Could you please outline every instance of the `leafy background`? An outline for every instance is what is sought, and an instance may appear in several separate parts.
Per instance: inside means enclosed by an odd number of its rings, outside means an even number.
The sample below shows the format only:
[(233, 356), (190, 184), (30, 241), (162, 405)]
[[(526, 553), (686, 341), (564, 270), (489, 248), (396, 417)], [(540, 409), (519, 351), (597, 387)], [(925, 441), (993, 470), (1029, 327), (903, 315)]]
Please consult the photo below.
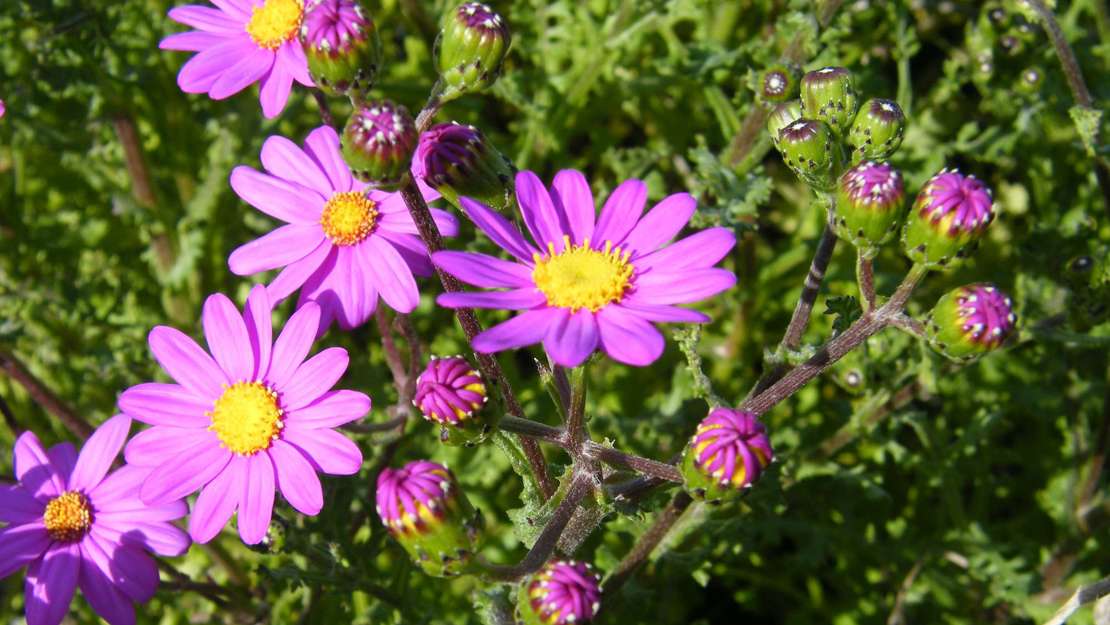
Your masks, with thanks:
[[(528, 0), (499, 3), (515, 34), (505, 75), (488, 94), (455, 101), (440, 116), (480, 126), (517, 165), (549, 177), (567, 166), (585, 170), (599, 197), (630, 176), (647, 180), (653, 200), (686, 188), (700, 197), (700, 223), (733, 226), (743, 240), (726, 264), (741, 277), (738, 287), (702, 307), (716, 319), (699, 338), (684, 336), (719, 396), (737, 403), (752, 384), (786, 324), (823, 221), (762, 134), (744, 139), (741, 122), (753, 111), (755, 74), (796, 42), (807, 69), (835, 63), (853, 69), (863, 95), (897, 98), (911, 119), (904, 146), (894, 158), (912, 191), (945, 164), (977, 175), (993, 186), (1002, 213), (972, 263), (929, 278), (909, 306), (919, 316), (946, 290), (971, 281), (992, 280), (1013, 295), (1021, 320), (1020, 334), (1006, 350), (970, 366), (956, 367), (891, 329), (765, 417), (781, 461), (744, 502), (690, 511), (640, 574), (605, 604), (599, 623), (1030, 623), (1044, 620), (1076, 587), (1110, 572), (1110, 554), (1100, 547), (1110, 514), (1101, 476), (1110, 425), (1109, 217), (1092, 170), (1107, 152), (1095, 139), (1100, 120), (1089, 115), (1082, 135), (1068, 112), (1074, 103), (1043, 29), (1026, 21), (1011, 2), (848, 1), (823, 30), (813, 17), (827, 3), (798, 0)], [(156, 50), (159, 39), (178, 29), (165, 16), (168, 0), (57, 0), (0, 4), (0, 90), (9, 110), (0, 128), (0, 353), (16, 359), (93, 425), (112, 415), (119, 391), (159, 374), (144, 341), (150, 326), (167, 322), (199, 336), (198, 310), (206, 294), (222, 290), (242, 302), (251, 283), (226, 271), (228, 252), (273, 225), (234, 196), (226, 180), (234, 164), (257, 165), (262, 140), (275, 133), (300, 140), (320, 122), (314, 100), (301, 88), (279, 119), (265, 122), (250, 92), (219, 102), (180, 93), (174, 79), (186, 55)], [(371, 434), (354, 435), (368, 458), (361, 476), (326, 481), (326, 509), (314, 520), (277, 505), (283, 528), (267, 553), (247, 550), (229, 530), (208, 551), (196, 547), (173, 565), (193, 580), (221, 586), (222, 605), (167, 574), (157, 598), (138, 610), (140, 623), (479, 623), (483, 595), (473, 579), (433, 580), (414, 570), (369, 512), (368, 489), (381, 462), (428, 457), (450, 464), (490, 524), (484, 554), (506, 564), (525, 552), (507, 511), (521, 508), (521, 484), (497, 447), (458, 450), (440, 446), (430, 425), (413, 420), (398, 446)], [(590, 427), (630, 451), (663, 459), (679, 451), (706, 408), (682, 351), (672, 340), (662, 361), (642, 370), (600, 361), (591, 370)], [(388, 61), (374, 93), (419, 110), (434, 79), (430, 54), (443, 1), (387, 0), (372, 3)], [(1110, 20), (1102, 0), (1060, 0), (1058, 15), (1100, 105), (1110, 93)], [(606, 519), (576, 554), (612, 571), (670, 494), (664, 491), (636, 506), (601, 505)], [(396, 398), (372, 324), (346, 335), (334, 330), (321, 341), (351, 349), (352, 367), (343, 385), (371, 393), (377, 422)], [(806, 340), (818, 345), (855, 306), (852, 251), (841, 245)], [(50, 444), (73, 436), (9, 377), (0, 374), (0, 393), (15, 415), (0, 430), (0, 448), (9, 449), (18, 430), (31, 429)], [(451, 316), (431, 305), (438, 286), (428, 281), (414, 323), (435, 354), (465, 349)], [(529, 416), (555, 422), (532, 361), (537, 351), (503, 355)], [(0, 580), (0, 622), (22, 619), (22, 578)], [(893, 247), (878, 257), (877, 285), (888, 294), (909, 265)], [(70, 614), (77, 624), (97, 621), (79, 599)], [(486, 247), (467, 226), (456, 246)], [(1035, 86), (1022, 81), (1031, 69), (1044, 79)], [(548, 452), (555, 474), (566, 458)], [(0, 477), (12, 476), (4, 453)]]

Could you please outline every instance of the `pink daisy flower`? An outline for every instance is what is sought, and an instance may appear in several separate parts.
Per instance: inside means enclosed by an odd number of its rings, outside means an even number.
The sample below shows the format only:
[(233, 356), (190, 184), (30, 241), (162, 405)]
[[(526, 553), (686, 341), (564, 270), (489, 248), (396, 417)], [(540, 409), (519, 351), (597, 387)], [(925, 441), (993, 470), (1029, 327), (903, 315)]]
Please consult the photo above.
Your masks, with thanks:
[(112, 625), (129, 625), (135, 623), (134, 604), (150, 601), (160, 580), (157, 565), (149, 552), (165, 556), (180, 556), (191, 544), (185, 533), (169, 522), (187, 514), (186, 503), (172, 499), (151, 507), (138, 498), (138, 487), (150, 471), (129, 465), (108, 473), (129, 432), (131, 419), (119, 414), (102, 424), (85, 443), (79, 455), (71, 443), (61, 443), (45, 451), (34, 434), (26, 431), (16, 442), (13, 455), (17, 484), (0, 485), (0, 521), (9, 524), (0, 530), (0, 579), (27, 565), (25, 609), (28, 625), (57, 625), (65, 616), (78, 585), (93, 610)]
[(433, 263), (462, 281), (480, 287), (505, 289), (479, 293), (445, 293), (436, 300), (441, 306), (521, 310), (525, 312), (474, 337), (473, 346), (478, 352), (491, 353), (541, 342), (557, 364), (570, 367), (580, 365), (598, 348), (619, 362), (643, 367), (660, 357), (665, 341), (652, 322), (706, 322), (710, 319), (703, 313), (673, 306), (705, 299), (732, 287), (737, 279), (731, 272), (713, 267), (736, 244), (734, 234), (725, 228), (710, 228), (670, 245), (666, 244), (686, 225), (696, 209), (696, 200), (686, 192), (668, 196), (644, 215), (647, 187), (641, 180), (625, 181), (613, 192), (596, 218), (593, 194), (582, 173), (566, 169), (555, 176), (550, 194), (536, 175), (528, 170), (516, 175), (516, 198), (534, 246), (506, 219), (485, 205), (462, 197), (461, 208), (489, 238), (516, 258), (514, 263), (478, 253), (447, 251), (434, 253)]
[[(316, 301), (322, 309), (321, 332), (336, 318), (345, 331), (363, 324), (375, 310), (379, 296), (394, 310), (404, 313), (414, 310), (420, 299), (414, 276), (430, 276), (434, 268), (400, 194), (367, 189), (367, 185), (354, 179), (342, 157), (337, 132), (325, 125), (311, 132), (302, 148), (280, 135), (268, 138), (261, 151), (261, 160), (267, 174), (243, 165), (231, 173), (230, 184), (241, 198), (259, 210), (288, 224), (236, 249), (229, 257), (230, 270), (240, 276), (285, 267), (268, 287), (270, 298), (276, 303), (300, 288), (299, 306), (308, 301)], [(458, 230), (458, 220), (444, 211), (432, 209), (437, 225), (444, 236), (454, 236)], [(428, 201), (440, 197), (425, 186), (420, 188)]]
[(348, 368), (347, 351), (331, 347), (306, 360), (319, 325), (320, 309), (314, 302), (305, 304), (293, 314), (276, 340), (272, 340), (270, 299), (261, 284), (252, 288), (242, 316), (228, 297), (215, 293), (206, 300), (201, 318), (211, 356), (187, 335), (171, 327), (157, 326), (149, 334), (149, 345), (156, 359), (177, 384), (147, 383), (128, 388), (118, 400), (122, 411), (153, 427), (137, 434), (125, 448), (125, 457), (130, 464), (154, 468), (138, 493), (142, 500), (155, 505), (200, 491), (189, 520), (189, 534), (201, 544), (214, 538), (238, 509), (238, 531), (244, 543), (258, 544), (268, 531), (276, 488), (298, 512), (315, 516), (324, 506), (317, 471), (340, 476), (358, 473), (363, 459), (358, 446), (331, 428), (359, 419), (370, 410), (370, 397), (350, 390), (330, 390)]
[(188, 5), (171, 9), (168, 14), (171, 19), (196, 29), (166, 37), (160, 44), (160, 49), (197, 52), (181, 69), (178, 75), (178, 85), (185, 93), (207, 93), (212, 99), (219, 100), (229, 97), (261, 80), (260, 100), (264, 114), (268, 119), (277, 116), (285, 106), (294, 80), (306, 86), (314, 86), (308, 71), (307, 61), (297, 36), (303, 17), (303, 2), (299, 0), (210, 0), (216, 8), (198, 5)]

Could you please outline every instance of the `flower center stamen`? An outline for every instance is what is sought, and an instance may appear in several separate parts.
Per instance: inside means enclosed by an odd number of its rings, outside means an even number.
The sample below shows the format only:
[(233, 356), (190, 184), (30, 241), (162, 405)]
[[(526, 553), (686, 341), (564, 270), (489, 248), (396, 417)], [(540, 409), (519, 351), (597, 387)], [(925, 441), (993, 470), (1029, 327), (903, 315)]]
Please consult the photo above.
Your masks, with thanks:
[(613, 247), (611, 242), (607, 241), (603, 250), (592, 249), (588, 239), (580, 246), (572, 245), (568, 236), (564, 236), (565, 249), (560, 253), (555, 252), (553, 243), (549, 243), (547, 258), (535, 253), (533, 258), (535, 265), (532, 275), (535, 285), (546, 297), (549, 306), (568, 308), (574, 313), (583, 308), (596, 312), (608, 305), (620, 301), (629, 288), (634, 268), (629, 262), (631, 253)]
[(223, 394), (216, 400), (212, 411), (205, 414), (212, 420), (208, 429), (214, 432), (222, 444), (232, 453), (248, 456), (269, 448), (273, 440), (277, 439), (283, 426), (283, 411), (279, 405), (276, 393), (261, 382), (238, 382), (230, 386), (225, 385)]
[(82, 538), (92, 525), (92, 509), (89, 500), (84, 494), (74, 491), (68, 491), (49, 501), (46, 506), (43, 517), (44, 524), (52, 539), (62, 542), (72, 542)]
[(257, 6), (252, 9), (251, 17), (246, 26), (246, 31), (258, 47), (272, 50), (277, 48), (294, 37), (299, 29), (303, 15), (303, 6), (301, 0), (265, 0), (262, 6)]
[(321, 215), (320, 222), (325, 233), (336, 245), (345, 246), (357, 244), (367, 237), (375, 228), (379, 214), (376, 208), (376, 203), (357, 191), (335, 193), (325, 205)]

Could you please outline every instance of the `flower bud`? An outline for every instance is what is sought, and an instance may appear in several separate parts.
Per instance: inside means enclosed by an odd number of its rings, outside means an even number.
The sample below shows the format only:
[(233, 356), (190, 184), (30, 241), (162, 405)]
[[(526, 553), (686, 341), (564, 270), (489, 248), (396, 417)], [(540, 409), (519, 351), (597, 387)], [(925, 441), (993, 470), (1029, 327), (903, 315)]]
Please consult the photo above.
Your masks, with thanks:
[(425, 419), (442, 425), (441, 440), (446, 443), (460, 445), (471, 445), (482, 441), (496, 426), (498, 411), (482, 411), (488, 399), (487, 390), (481, 375), (466, 359), (459, 355), (445, 358), (432, 358), (417, 380), (417, 386), (413, 402)]
[(880, 246), (891, 238), (897, 230), (903, 215), (904, 199), (904, 190), (902, 178), (898, 170), (886, 164), (864, 161), (843, 174), (838, 183), (835, 213), (835, 225), (838, 236), (858, 247), (865, 257), (873, 258)]
[(520, 588), (516, 614), (518, 621), (525, 625), (566, 625), (589, 622), (595, 618), (600, 608), (601, 589), (599, 577), (594, 573), (592, 565), (572, 560), (556, 560), (548, 563), (540, 570), (523, 581)]
[(966, 360), (998, 348), (1012, 333), (1017, 319), (1013, 312), (1011, 299), (991, 284), (979, 283), (957, 288), (941, 297), (932, 311), (926, 326), (926, 332), (932, 346), (947, 357), (957, 360)]
[(357, 107), (347, 122), (341, 138), (341, 150), (344, 158), (356, 178), (387, 190), (396, 187), (408, 171), (417, 137), (414, 120), (405, 107), (384, 100)]
[(494, 148), (477, 128), (452, 122), (434, 126), (420, 136), (413, 163), (413, 173), (457, 206), (459, 196), (471, 197), (497, 209), (503, 209), (512, 203), (514, 169), (507, 158)]
[(444, 90), (440, 97), (444, 100), (449, 100), (471, 91), (481, 90), (491, 85), (500, 74), (504, 58), (510, 46), (511, 36), (505, 20), (487, 5), (477, 2), (467, 2), (447, 14), (443, 22), (441, 31), (437, 39), (435, 53), (438, 71), (443, 82)]
[(1043, 71), (1037, 67), (1030, 67), (1022, 71), (1019, 81), (1018, 86), (1020, 90), (1028, 94), (1038, 94), (1043, 85), (1045, 76)]
[(800, 100), (795, 99), (777, 105), (769, 115), (767, 123), (767, 129), (771, 137), (773, 144), (777, 150), (781, 151), (779, 140), (779, 134), (782, 129), (796, 121), (802, 118), (802, 108)]
[(856, 114), (858, 103), (851, 73), (844, 67), (826, 67), (821, 69), (807, 73), (801, 80), (801, 97), (805, 118), (823, 121), (828, 124), (834, 133), (839, 136), (846, 132)]
[(822, 190), (831, 189), (835, 182), (835, 170), (838, 159), (834, 150), (833, 137), (827, 124), (818, 120), (800, 119), (781, 129), (778, 136), (778, 146), (786, 164), (805, 182), (815, 188)]
[(854, 158), (858, 160), (866, 159), (883, 161), (890, 157), (901, 146), (905, 125), (905, 116), (899, 105), (895, 101), (875, 98), (868, 101), (860, 109), (849, 131), (847, 142), (854, 152)]
[(779, 64), (770, 67), (761, 72), (758, 78), (758, 96), (764, 102), (773, 104), (782, 103), (798, 96), (798, 74), (795, 69), (786, 65)]
[(692, 497), (714, 503), (752, 485), (760, 476), (765, 468), (773, 459), (773, 451), (765, 428), (751, 412), (718, 407), (712, 410), (700, 424), (684, 453), (681, 466), (686, 488)]
[(472, 507), (459, 487), (455, 477), (445, 466), (429, 461), (419, 460), (411, 462), (399, 469), (384, 468), (378, 477), (376, 497), (377, 513), (390, 533), (428, 575), (440, 577), (456, 575), (465, 567), (474, 551), (481, 525), (481, 517)]
[(344, 95), (349, 92), (360, 94), (369, 89), (377, 73), (381, 60), (380, 43), (375, 25), (360, 0), (311, 0), (306, 7), (300, 32), (300, 39), (307, 59), (309, 71), (315, 84), (327, 93), (334, 95)]
[(911, 260), (933, 267), (945, 266), (955, 259), (967, 256), (973, 249), (972, 245), (981, 238), (994, 216), (993, 203), (989, 188), (973, 176), (964, 176), (955, 170), (943, 170), (927, 182), (917, 197), (908, 217), (902, 236), (903, 249)]

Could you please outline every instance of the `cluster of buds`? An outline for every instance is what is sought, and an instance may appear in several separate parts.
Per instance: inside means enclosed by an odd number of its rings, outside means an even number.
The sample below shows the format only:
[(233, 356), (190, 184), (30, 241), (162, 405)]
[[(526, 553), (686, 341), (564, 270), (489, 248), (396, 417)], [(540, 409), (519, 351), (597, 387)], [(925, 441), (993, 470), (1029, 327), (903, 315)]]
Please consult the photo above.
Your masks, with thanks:
[(355, 177), (384, 190), (391, 190), (401, 182), (409, 169), (412, 153), (417, 140), (417, 135), (414, 121), (408, 110), (387, 100), (365, 104), (355, 109), (344, 127), (341, 139), (341, 152)]
[(548, 563), (540, 570), (523, 581), (520, 588), (517, 606), (517, 620), (524, 625), (569, 625), (579, 623), (587, 623), (594, 619), (600, 609), (601, 590), (599, 577), (593, 572), (593, 567), (586, 563), (570, 560), (557, 560)]
[(941, 297), (930, 314), (926, 327), (926, 332), (932, 347), (947, 357), (959, 361), (971, 359), (1000, 347), (1012, 333), (1017, 321), (1011, 299), (992, 284), (980, 283), (960, 287)]
[(443, 358), (432, 358), (418, 378), (413, 403), (425, 419), (441, 426), (441, 440), (446, 443), (460, 445), (472, 445), (485, 439), (496, 425), (497, 411), (483, 411), (488, 398), (487, 389), (480, 373), (461, 355)]
[(684, 452), (681, 467), (687, 492), (696, 499), (716, 503), (749, 488), (760, 476), (773, 459), (773, 451), (765, 428), (751, 412), (719, 407), (712, 410), (698, 426), (695, 433)]
[(377, 479), (376, 501), (377, 513), (390, 533), (401, 545), (417, 565), (430, 575), (440, 577), (457, 575), (466, 567), (476, 548), (482, 520), (459, 487), (455, 476), (443, 465), (424, 460), (411, 462), (399, 469), (385, 468)]
[(453, 123), (437, 124), (421, 135), (412, 164), (412, 173), (457, 206), (459, 197), (470, 197), (498, 209), (507, 208), (512, 202), (514, 169), (510, 161), (491, 145), (480, 130), (473, 126)]
[(307, 59), (309, 71), (314, 83), (320, 88), (331, 95), (352, 95), (359, 98), (371, 86), (381, 62), (381, 50), (377, 30), (366, 9), (359, 0), (311, 0), (304, 9), (304, 15), (299, 35)]
[(435, 47), (436, 63), (443, 89), (441, 99), (449, 100), (469, 92), (485, 89), (494, 83), (498, 77), (511, 42), (511, 37), (506, 21), (486, 4), (475, 2), (466, 2), (445, 16)]

